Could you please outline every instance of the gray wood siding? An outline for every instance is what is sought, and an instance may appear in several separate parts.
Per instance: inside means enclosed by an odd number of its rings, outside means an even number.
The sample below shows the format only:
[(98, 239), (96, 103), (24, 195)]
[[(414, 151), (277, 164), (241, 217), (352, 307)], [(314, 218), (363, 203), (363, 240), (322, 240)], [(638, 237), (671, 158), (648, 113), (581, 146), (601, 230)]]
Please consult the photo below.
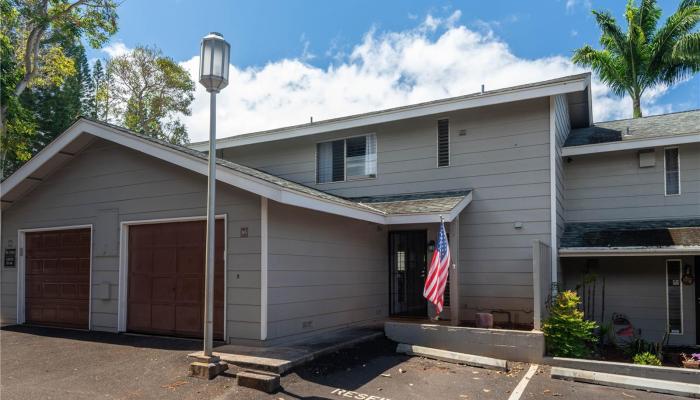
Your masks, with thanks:
[(268, 211), (268, 246), (269, 251), (268, 268), (268, 339), (273, 340), (283, 337), (287, 339), (324, 330), (384, 319), (388, 314), (388, 280), (386, 228), (370, 223), (285, 205), (270, 201)]
[(644, 220), (642, 219), (695, 218), (700, 217), (700, 143), (682, 145), (679, 147), (680, 161), (681, 195), (665, 196), (664, 157), (664, 148), (655, 149), (656, 163), (655, 167), (639, 168), (638, 151), (630, 151), (573, 157), (570, 163), (565, 164), (566, 182), (566, 221)]
[[(599, 259), (598, 269), (589, 271), (599, 277), (596, 286), (596, 320), (602, 324), (610, 324), (613, 312), (625, 314), (636, 329), (641, 329), (641, 336), (648, 341), (659, 342), (663, 339), (667, 325), (666, 270), (666, 259), (683, 259), (683, 265), (693, 265), (694, 257), (605, 257)], [(696, 344), (695, 327), (695, 285), (682, 285), (683, 335), (669, 335), (669, 344), (674, 345)], [(573, 289), (582, 282), (586, 273), (586, 258), (565, 258), (561, 260), (565, 289)], [(602, 297), (602, 278), (605, 278), (605, 301)], [(606, 305), (603, 316), (602, 304)], [(695, 265), (695, 276), (699, 266)]]
[[(471, 320), (476, 312), (502, 309), (513, 312), (515, 321), (526, 323), (532, 322), (532, 239), (538, 239), (550, 244), (550, 223), (549, 98), (533, 100), (450, 113), (429, 118), (420, 118), (356, 129), (256, 145), (224, 149), (223, 154), (227, 159), (257, 168), (318, 189), (345, 196), (359, 196), (473, 188), (473, 201), (460, 216), (460, 294), (463, 306), (461, 318)], [(378, 177), (374, 179), (323, 184), (315, 184), (315, 142), (373, 132), (377, 134), (378, 152)], [(437, 119), (450, 118), (450, 167), (437, 168), (436, 141)], [(514, 222), (523, 222), (523, 229), (515, 230)]]
[(561, 238), (566, 220), (565, 209), (566, 171), (564, 165), (565, 160), (561, 156), (562, 148), (571, 129), (568, 107), (568, 103), (566, 95), (554, 96), (555, 120), (555, 159), (556, 193), (556, 212), (557, 234), (557, 239)]
[[(124, 221), (199, 216), (205, 216), (206, 194), (206, 178), (173, 165), (106, 141), (98, 140), (56, 172), (18, 203), (2, 213), (2, 239), (3, 251), (9, 239), (16, 243), (19, 229), (42, 228), (93, 223), (92, 297), (91, 302), (92, 330), (117, 331), (119, 267), (119, 223)], [(260, 201), (258, 196), (221, 184), (217, 188), (217, 213), (227, 215), (227, 335), (236, 338), (259, 339), (260, 324)], [(13, 323), (16, 317), (16, 268), (2, 268), (2, 321)], [(95, 288), (109, 286), (109, 298), (105, 300), (97, 297)], [(249, 237), (240, 238), (240, 229), (248, 226)]]

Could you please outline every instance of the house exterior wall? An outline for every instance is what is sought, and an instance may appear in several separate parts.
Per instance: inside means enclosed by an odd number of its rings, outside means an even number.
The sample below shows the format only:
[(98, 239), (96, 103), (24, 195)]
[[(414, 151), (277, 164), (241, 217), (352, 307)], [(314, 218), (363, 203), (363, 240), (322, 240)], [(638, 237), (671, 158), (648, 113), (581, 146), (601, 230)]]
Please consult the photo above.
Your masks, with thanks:
[(269, 200), (268, 205), (268, 340), (272, 342), (283, 337), (288, 340), (330, 329), (381, 320), (388, 315), (387, 229), (380, 225), (286, 205)]
[[(91, 145), (39, 185), (34, 191), (2, 213), (2, 244), (3, 252), (11, 240), (16, 246), (19, 229), (40, 228), (85, 224), (93, 224), (92, 263), (91, 330), (116, 331), (118, 315), (119, 251), (120, 222), (129, 221), (204, 216), (207, 192), (205, 177), (107, 141), (96, 139)], [(227, 214), (227, 333), (229, 337), (247, 339), (260, 339), (260, 201), (258, 196), (221, 184), (217, 188), (217, 214)], [(17, 293), (17, 268), (2, 268), (1, 320), (5, 323), (14, 323), (16, 319)], [(106, 300), (96, 293), (106, 285), (110, 288)], [(248, 227), (248, 238), (240, 238), (240, 227)]]
[(587, 222), (621, 220), (668, 219), (677, 218), (696, 218), (700, 216), (700, 143), (679, 145), (680, 163), (681, 195), (665, 196), (664, 157), (664, 148), (655, 148), (656, 163), (654, 167), (640, 168), (637, 150), (572, 157), (572, 161), (565, 164), (565, 198), (566, 220), (570, 222)]
[[(595, 303), (595, 316), (599, 324), (610, 324), (613, 312), (625, 314), (636, 329), (641, 329), (641, 335), (645, 340), (659, 342), (663, 339), (667, 327), (666, 266), (666, 259), (683, 259), (683, 265), (690, 265), (694, 270), (694, 276), (697, 276), (699, 266), (694, 265), (694, 256), (679, 257), (671, 256), (667, 257), (599, 257), (596, 269), (589, 271), (597, 276)], [(695, 285), (682, 285), (683, 331), (682, 335), (669, 335), (669, 345), (683, 345), (696, 344), (695, 303)], [(563, 284), (565, 289), (574, 289), (582, 282), (586, 274), (587, 258), (564, 258), (562, 262)], [(604, 303), (605, 311), (601, 310)]]
[[(460, 275), (461, 319), (472, 320), (476, 311), (510, 310), (516, 323), (532, 323), (532, 239), (538, 239), (550, 244), (550, 108), (549, 97), (532, 100), (458, 111), (432, 117), (417, 118), (356, 129), (266, 143), (224, 149), (221, 156), (232, 161), (258, 168), (278, 176), (342, 196), (361, 196), (463, 189), (473, 189), (473, 201), (460, 216)], [(315, 155), (317, 142), (367, 133), (376, 133), (378, 152), (377, 178), (358, 181), (317, 184), (315, 178), (316, 162)], [(437, 119), (450, 118), (450, 167), (437, 168)], [(522, 229), (514, 229), (515, 222), (523, 222)]]
[(557, 244), (559, 239), (563, 233), (566, 220), (565, 210), (566, 178), (565, 160), (561, 157), (562, 149), (567, 137), (571, 130), (567, 98), (565, 95), (553, 96), (554, 104), (555, 130), (554, 156), (556, 183), (556, 222)]

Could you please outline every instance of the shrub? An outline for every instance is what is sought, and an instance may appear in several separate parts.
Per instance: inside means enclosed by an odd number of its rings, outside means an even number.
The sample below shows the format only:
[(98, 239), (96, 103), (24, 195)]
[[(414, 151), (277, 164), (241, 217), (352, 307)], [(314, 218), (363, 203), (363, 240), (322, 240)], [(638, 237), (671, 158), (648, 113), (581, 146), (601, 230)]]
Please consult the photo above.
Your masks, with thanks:
[(661, 361), (656, 355), (649, 352), (644, 352), (634, 355), (633, 360), (634, 364), (642, 365), (646, 365), (661, 366)]
[(549, 309), (550, 315), (544, 322), (542, 328), (545, 335), (547, 348), (550, 355), (565, 357), (585, 357), (590, 355), (590, 350), (589, 345), (597, 341), (593, 332), (598, 327), (594, 321), (586, 321), (583, 317), (583, 312), (578, 309), (580, 300), (576, 293), (572, 291), (565, 291), (559, 293)]

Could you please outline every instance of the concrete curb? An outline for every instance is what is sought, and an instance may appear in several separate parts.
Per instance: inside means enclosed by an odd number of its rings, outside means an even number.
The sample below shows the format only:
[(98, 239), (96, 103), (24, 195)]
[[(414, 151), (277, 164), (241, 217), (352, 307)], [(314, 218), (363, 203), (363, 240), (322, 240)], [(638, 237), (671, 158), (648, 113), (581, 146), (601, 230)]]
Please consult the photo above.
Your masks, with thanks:
[(570, 380), (587, 383), (591, 383), (621, 388), (643, 390), (659, 393), (695, 398), (700, 398), (700, 384), (693, 384), (681, 382), (676, 382), (606, 373), (574, 369), (555, 366), (551, 368), (551, 378), (557, 379)]
[(396, 352), (409, 355), (420, 356), (433, 359), (450, 362), (490, 369), (505, 371), (509, 370), (508, 361), (494, 358), (455, 352), (425, 347), (401, 343), (397, 345)]
[(660, 380), (689, 383), (694, 384), (700, 382), (700, 370), (685, 368), (666, 367), (642, 365), (637, 365), (629, 363), (582, 359), (578, 359), (559, 357), (545, 357), (543, 362), (551, 366), (605, 373)]

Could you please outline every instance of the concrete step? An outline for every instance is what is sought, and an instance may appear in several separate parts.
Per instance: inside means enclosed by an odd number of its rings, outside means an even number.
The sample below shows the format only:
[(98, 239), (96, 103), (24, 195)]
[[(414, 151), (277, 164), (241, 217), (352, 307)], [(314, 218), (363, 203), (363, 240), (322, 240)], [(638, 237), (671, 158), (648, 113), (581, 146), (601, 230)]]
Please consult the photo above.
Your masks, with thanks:
[(461, 353), (401, 343), (397, 345), (397, 352), (409, 355), (413, 355), (455, 363), (497, 370), (505, 371), (509, 370), (508, 362), (504, 360), (488, 357), (474, 355)]
[(273, 393), (280, 389), (280, 376), (276, 374), (273, 374), (256, 371), (245, 370), (237, 373), (237, 382), (239, 386), (246, 387), (265, 392), (266, 393)]

